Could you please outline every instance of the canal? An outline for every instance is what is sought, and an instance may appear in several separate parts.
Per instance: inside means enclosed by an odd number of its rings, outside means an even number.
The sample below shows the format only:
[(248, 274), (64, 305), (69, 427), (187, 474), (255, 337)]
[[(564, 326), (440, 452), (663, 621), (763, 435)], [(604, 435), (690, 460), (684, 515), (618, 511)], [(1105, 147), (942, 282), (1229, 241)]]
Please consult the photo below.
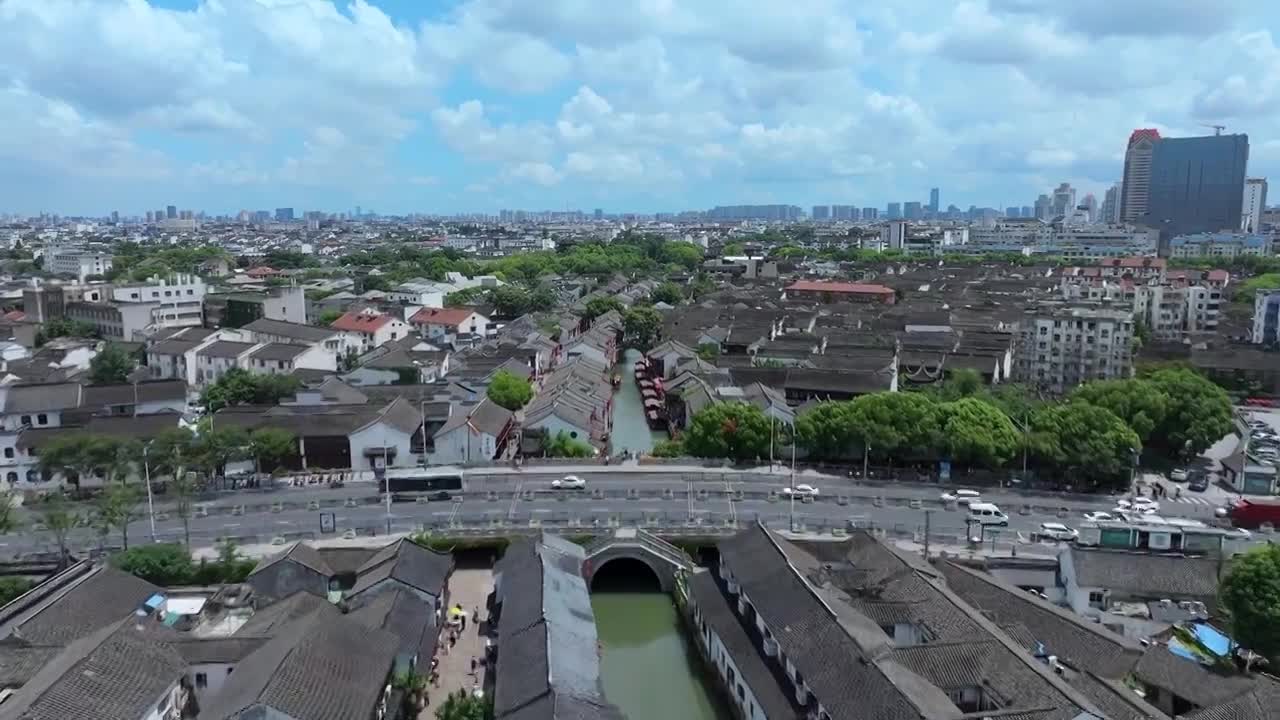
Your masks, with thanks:
[(668, 439), (667, 433), (651, 431), (646, 420), (641, 394), (635, 380), (634, 365), (643, 355), (637, 349), (627, 349), (621, 362), (612, 371), (621, 377), (620, 385), (614, 390), (612, 414), (613, 423), (610, 439), (610, 455), (616, 455), (628, 450), (644, 453), (651, 451), (656, 441)]
[[(711, 679), (703, 669), (696, 649), (690, 644), (671, 596), (660, 592), (647, 567), (611, 568), (614, 572), (595, 577), (591, 598), (602, 652), (602, 672), (605, 695), (631, 720), (658, 718), (677, 720), (728, 720), (729, 714), (721, 709)], [(609, 565), (628, 563), (617, 559)]]

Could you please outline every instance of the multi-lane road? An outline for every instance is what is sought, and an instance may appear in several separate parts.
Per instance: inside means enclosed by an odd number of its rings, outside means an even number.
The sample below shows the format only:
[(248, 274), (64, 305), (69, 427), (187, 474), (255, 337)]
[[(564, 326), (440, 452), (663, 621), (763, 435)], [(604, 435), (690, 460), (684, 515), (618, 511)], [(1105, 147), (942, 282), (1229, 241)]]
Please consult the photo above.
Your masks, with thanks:
[[(920, 532), (927, 522), (933, 535), (961, 539), (966, 535), (965, 513), (940, 501), (942, 491), (963, 485), (871, 484), (805, 472), (795, 480), (819, 487), (816, 499), (790, 501), (781, 492), (790, 481), (786, 472), (744, 471), (672, 466), (582, 467), (563, 466), (518, 470), (502, 468), (466, 471), (463, 492), (443, 501), (392, 503), (389, 512), (373, 483), (352, 483), (340, 488), (310, 486), (230, 493), (199, 504), (190, 526), (193, 546), (210, 546), (221, 538), (233, 538), (242, 544), (322, 535), (322, 515), (330, 514), (334, 536), (351, 529), (360, 534), (413, 531), (424, 527), (441, 530), (543, 526), (592, 528), (619, 525), (722, 528), (760, 519), (794, 525), (797, 530), (827, 530), (851, 525), (884, 527), (899, 533)], [(1044, 522), (1076, 523), (1086, 511), (1112, 509), (1116, 498), (1025, 493), (1007, 489), (984, 489), (983, 500), (998, 504), (1011, 518), (1009, 531), (1033, 532)], [(21, 532), (0, 537), (0, 555), (12, 557), (54, 550), (53, 537), (33, 521)], [(1212, 519), (1214, 506), (1195, 497), (1162, 500), (1161, 515)], [(165, 497), (156, 497), (156, 537), (163, 541), (181, 540), (184, 528)], [(130, 542), (146, 542), (152, 535), (145, 502), (130, 529)], [(79, 528), (70, 537), (74, 549), (96, 547), (101, 540), (91, 528)], [(551, 482), (571, 472), (586, 479), (586, 490), (554, 490)], [(107, 542), (119, 543), (119, 531), (113, 531)]]

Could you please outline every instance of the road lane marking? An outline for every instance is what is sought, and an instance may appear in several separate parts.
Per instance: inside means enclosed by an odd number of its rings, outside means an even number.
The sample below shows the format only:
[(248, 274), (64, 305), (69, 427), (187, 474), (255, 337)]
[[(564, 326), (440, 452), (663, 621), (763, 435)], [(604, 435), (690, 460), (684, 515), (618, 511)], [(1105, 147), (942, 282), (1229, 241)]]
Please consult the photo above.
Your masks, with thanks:
[(519, 482), (516, 487), (507, 515), (509, 520), (514, 520), (516, 513), (516, 508), (522, 493), (523, 482)]

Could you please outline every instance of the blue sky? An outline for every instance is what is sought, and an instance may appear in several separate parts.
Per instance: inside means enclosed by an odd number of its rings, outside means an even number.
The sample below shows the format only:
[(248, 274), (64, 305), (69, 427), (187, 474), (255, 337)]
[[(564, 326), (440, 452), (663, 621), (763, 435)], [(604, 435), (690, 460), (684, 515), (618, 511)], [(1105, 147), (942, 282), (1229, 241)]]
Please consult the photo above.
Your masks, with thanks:
[(499, 208), (675, 211), (733, 203), (848, 204), (883, 207), (887, 201), (927, 200), (929, 187), (941, 187), (943, 205), (1027, 205), (1062, 180), (1099, 196), (1119, 175), (1125, 140), (1134, 127), (1155, 127), (1175, 136), (1210, 132), (1200, 123), (1220, 123), (1251, 136), (1251, 174), (1266, 176), (1280, 155), (1280, 6), (1244, 0), (973, 0), (738, 0), (452, 0), (2, 0), (0, 18), (0, 212), (137, 213), (171, 204), (218, 213), (283, 206), (334, 211), (361, 207), (382, 212), (496, 212)]

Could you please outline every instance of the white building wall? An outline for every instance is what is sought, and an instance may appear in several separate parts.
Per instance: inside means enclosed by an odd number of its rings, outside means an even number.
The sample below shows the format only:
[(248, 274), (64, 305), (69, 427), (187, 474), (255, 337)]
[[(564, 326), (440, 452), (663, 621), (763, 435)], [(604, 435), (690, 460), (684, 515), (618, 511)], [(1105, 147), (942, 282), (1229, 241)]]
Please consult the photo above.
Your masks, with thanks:
[(1260, 230), (1262, 214), (1265, 208), (1268, 185), (1266, 178), (1248, 178), (1245, 183), (1242, 209), (1241, 230), (1248, 232), (1256, 232)]
[(381, 454), (376, 457), (367, 457), (363, 451), (367, 448), (379, 448), (386, 447), (395, 449), (394, 457), (389, 458), (391, 467), (412, 467), (418, 464), (419, 458), (411, 453), (411, 435), (381, 422), (377, 422), (361, 430), (351, 433), (348, 437), (353, 469), (364, 470), (372, 470), (381, 464)]
[(496, 452), (496, 437), (487, 433), (474, 431), (464, 425), (456, 428), (445, 434), (435, 437), (435, 451), (429, 455), (429, 463), (439, 465), (459, 464), (470, 461), (485, 461), (491, 459)]

